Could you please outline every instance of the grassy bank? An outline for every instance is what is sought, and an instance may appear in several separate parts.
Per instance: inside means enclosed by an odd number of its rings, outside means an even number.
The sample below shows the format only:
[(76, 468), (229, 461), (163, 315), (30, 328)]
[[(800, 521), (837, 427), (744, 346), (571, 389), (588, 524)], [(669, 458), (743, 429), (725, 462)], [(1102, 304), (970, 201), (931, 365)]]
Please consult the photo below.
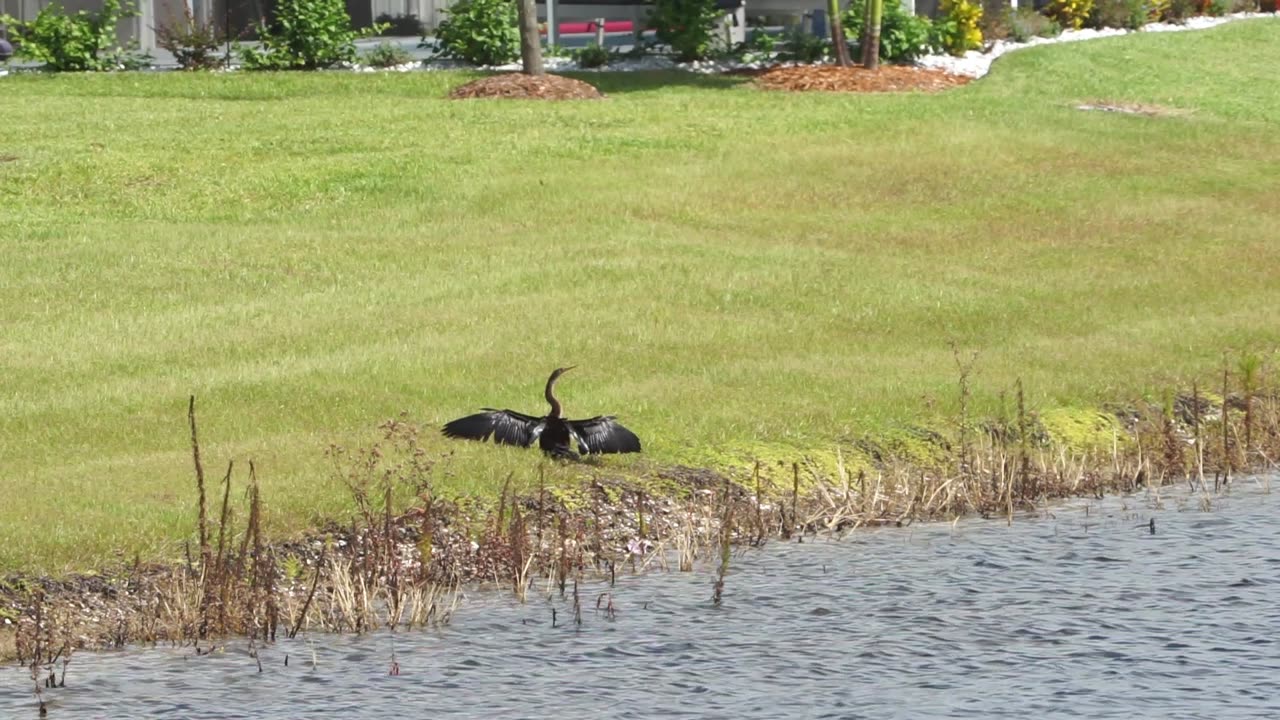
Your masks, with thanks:
[[(431, 425), (489, 404), (540, 413), (540, 384), (555, 365), (583, 365), (561, 385), (570, 414), (616, 413), (646, 441), (647, 460), (659, 464), (789, 456), (911, 423), (933, 424), (956, 410), (956, 371), (949, 342), (980, 353), (972, 381), (975, 413), (989, 411), (1020, 376), (1032, 408), (1086, 407), (1119, 398), (1158, 394), (1179, 379), (1213, 373), (1225, 349), (1270, 352), (1280, 341), (1279, 242), (1280, 94), (1270, 92), (1280, 60), (1280, 22), (1255, 20), (1195, 33), (1142, 35), (1022, 51), (999, 60), (991, 77), (939, 96), (798, 96), (759, 92), (740, 80), (666, 75), (590, 76), (611, 98), (598, 104), (462, 103), (440, 99), (467, 74), (204, 76), (174, 74), (5, 78), (6, 130), (0, 144), (0, 197), (8, 252), (0, 270), (0, 359), (5, 391), (0, 400), (0, 569), (85, 569), (123, 555), (173, 556), (192, 528), (186, 396), (199, 396), (205, 456), (211, 469), (231, 458), (257, 460), (270, 530), (288, 533), (344, 510), (348, 496), (323, 455), (327, 445), (366, 443), (379, 421), (403, 411)], [(427, 439), (430, 452), (453, 452), (441, 492), (494, 494), (509, 473), (529, 483), (539, 460), (532, 454)], [(1137, 102), (1188, 113), (1150, 117), (1076, 111), (1079, 101)]]

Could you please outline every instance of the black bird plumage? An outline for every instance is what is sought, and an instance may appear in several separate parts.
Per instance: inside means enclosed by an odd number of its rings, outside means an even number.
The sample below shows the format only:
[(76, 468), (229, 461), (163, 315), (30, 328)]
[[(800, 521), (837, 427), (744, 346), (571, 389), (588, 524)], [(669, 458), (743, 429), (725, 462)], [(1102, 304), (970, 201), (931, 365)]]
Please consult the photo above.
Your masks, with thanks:
[[(641, 452), (640, 439), (631, 431), (616, 421), (615, 416), (599, 416), (582, 420), (569, 420), (562, 417), (562, 408), (552, 391), (559, 377), (576, 366), (555, 369), (546, 383), (545, 396), (552, 409), (548, 414), (540, 418), (506, 409), (481, 408), (485, 411), (451, 421), (443, 427), (443, 434), (449, 437), (484, 441), (492, 438), (494, 443), (530, 447), (535, 440), (544, 452), (555, 457), (572, 458), (592, 454)], [(572, 446), (576, 442), (579, 449), (576, 453)]]

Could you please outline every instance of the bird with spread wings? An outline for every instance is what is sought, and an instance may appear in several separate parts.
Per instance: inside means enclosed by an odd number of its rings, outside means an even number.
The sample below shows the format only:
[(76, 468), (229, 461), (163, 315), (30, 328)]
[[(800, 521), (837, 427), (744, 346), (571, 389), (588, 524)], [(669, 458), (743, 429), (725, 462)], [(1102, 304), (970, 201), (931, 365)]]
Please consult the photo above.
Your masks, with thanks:
[[(595, 454), (641, 452), (640, 439), (631, 431), (619, 423), (614, 416), (599, 416), (582, 420), (570, 420), (562, 417), (562, 406), (553, 393), (555, 382), (575, 365), (554, 370), (546, 383), (545, 396), (552, 409), (548, 414), (540, 418), (506, 409), (483, 408), (483, 412), (453, 420), (443, 427), (443, 434), (449, 437), (485, 441), (491, 438), (494, 443), (530, 447), (536, 440), (542, 451), (554, 457), (571, 458)], [(573, 450), (574, 442), (579, 447), (578, 452)]]

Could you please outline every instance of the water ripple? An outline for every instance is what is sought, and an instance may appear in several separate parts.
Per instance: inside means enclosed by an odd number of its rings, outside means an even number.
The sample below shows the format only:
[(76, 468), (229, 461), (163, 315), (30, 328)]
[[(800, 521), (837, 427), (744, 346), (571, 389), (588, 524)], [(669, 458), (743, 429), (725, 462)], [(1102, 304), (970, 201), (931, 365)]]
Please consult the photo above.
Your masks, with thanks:
[[(976, 520), (856, 533), (845, 539), (773, 544), (735, 558), (721, 608), (711, 606), (711, 571), (619, 577), (616, 587), (586, 582), (584, 598), (610, 591), (617, 616), (584, 610), (581, 626), (573, 622), (572, 598), (537, 598), (522, 606), (501, 593), (472, 593), (448, 630), (360, 636), (299, 638), (258, 650), (265, 671), (235, 642), (224, 652), (197, 657), (188, 649), (161, 648), (74, 656), (65, 688), (47, 692), (51, 718), (151, 717), (304, 718), (314, 717), (575, 718), (899, 718), (1256, 718), (1280, 716), (1280, 661), (1273, 649), (1280, 631), (1280, 612), (1268, 591), (1280, 578), (1280, 533), (1269, 495), (1247, 490), (1215, 500), (1213, 513), (1182, 509), (1167, 490), (1160, 509), (1137, 497), (1056, 507), (1051, 517), (1007, 523)], [(36, 717), (29, 676), (19, 668), (0, 669), (0, 717)], [(393, 648), (401, 675), (388, 674)], [(1154, 516), (1160, 533), (1145, 531)], [(561, 621), (551, 627), (552, 607)]]

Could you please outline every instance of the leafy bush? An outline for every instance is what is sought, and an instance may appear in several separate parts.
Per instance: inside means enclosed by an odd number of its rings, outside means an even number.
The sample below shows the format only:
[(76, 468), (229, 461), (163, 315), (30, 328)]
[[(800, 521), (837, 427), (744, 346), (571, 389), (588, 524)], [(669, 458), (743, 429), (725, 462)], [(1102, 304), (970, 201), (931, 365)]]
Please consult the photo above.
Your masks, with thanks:
[(1168, 15), (1171, 0), (1146, 0), (1147, 16), (1147, 22), (1165, 21)]
[(25, 22), (6, 16), (0, 16), (0, 23), (11, 27), (18, 42), (14, 52), (18, 57), (42, 63), (46, 69), (57, 71), (101, 71), (122, 68), (130, 69), (145, 65), (149, 57), (138, 52), (135, 43), (125, 48), (118, 46), (116, 28), (119, 20), (140, 15), (133, 5), (123, 6), (120, 0), (105, 0), (101, 12), (92, 13), (82, 10), (73, 15), (67, 15), (60, 5), (52, 4), (42, 8), (34, 20)]
[(173, 24), (166, 23), (154, 28), (158, 45), (173, 54), (180, 67), (185, 70), (202, 70), (213, 69), (222, 63), (223, 58), (218, 51), (229, 39), (214, 23), (197, 20), (184, 5), (184, 16), (181, 21)]
[[(1255, 12), (1261, 10), (1259, 0), (1230, 0), (1229, 13), (1236, 13)], [(1274, 12), (1274, 0), (1271, 1), (1272, 12)]]
[(1010, 22), (1013, 9), (1007, 0), (984, 0), (983, 5), (983, 15), (979, 27), (986, 41), (1004, 40), (1010, 37), (1011, 33)]
[(399, 45), (384, 41), (363, 55), (362, 60), (363, 64), (370, 67), (387, 68), (409, 64), (414, 62), (413, 56)]
[(715, 0), (655, 0), (649, 16), (649, 25), (654, 28), (657, 39), (672, 48), (680, 62), (687, 62), (709, 58), (721, 45), (723, 40), (716, 34), (715, 24), (724, 12), (717, 8)]
[[(573, 57), (574, 50), (558, 44), (552, 44), (544, 47), (542, 51), (544, 58)], [(545, 24), (540, 25), (545, 26)]]
[(1052, 0), (1044, 9), (1045, 14), (1051, 18), (1056, 20), (1065, 28), (1080, 29), (1089, 18), (1094, 6), (1094, 0)]
[[(882, 15), (879, 55), (882, 60), (889, 62), (909, 62), (930, 51), (930, 33), (932, 24), (928, 18), (908, 12), (898, 0), (884, 0)], [(866, 0), (850, 0), (849, 6), (842, 18), (842, 24), (847, 39), (854, 45), (860, 47), (864, 28)]]
[(1205, 8), (1205, 14), (1215, 17), (1219, 17), (1231, 12), (1231, 0), (1210, 0)]
[(1054, 37), (1062, 33), (1062, 26), (1057, 22), (1028, 7), (1022, 7), (1008, 14), (1009, 22), (1010, 36), (1015, 42), (1024, 43), (1035, 37)]
[(313, 70), (331, 67), (340, 63), (354, 63), (358, 57), (354, 40), (374, 34), (383, 28), (377, 26), (360, 31), (353, 30), (344, 0), (278, 0), (273, 21), (258, 30), (262, 48), (239, 47), (245, 69), (253, 70), (285, 70), (298, 69)]
[(1188, 18), (1199, 14), (1200, 9), (1199, 0), (1169, 0), (1160, 19), (1166, 22), (1179, 23), (1183, 23)]
[(829, 56), (829, 40), (804, 31), (800, 26), (794, 26), (784, 34), (786, 49), (779, 57), (802, 63), (814, 63), (821, 62)]
[(513, 61), (519, 57), (519, 36), (516, 4), (510, 0), (461, 0), (446, 11), (448, 17), (437, 27), (436, 35), (442, 56), (459, 59), (477, 65), (502, 65)]
[(375, 24), (384, 27), (379, 34), (385, 36), (403, 36), (410, 37), (415, 36), (420, 37), (425, 34), (425, 27), (416, 14), (391, 15), (387, 13), (380, 13), (375, 20)]
[(755, 62), (766, 60), (776, 59), (779, 42), (782, 36), (774, 36), (768, 33), (764, 26), (755, 19), (751, 17), (752, 27), (746, 32), (744, 41), (726, 52), (726, 55), (740, 62)]
[(605, 66), (611, 61), (611, 54), (608, 49), (598, 44), (592, 43), (592, 44), (577, 50), (571, 55), (579, 67), (584, 68), (596, 68)]
[(1147, 0), (1096, 0), (1087, 22), (1087, 26), (1094, 28), (1117, 28), (1135, 30), (1145, 25), (1148, 21), (1149, 10)]
[(943, 0), (940, 7), (943, 14), (933, 23), (930, 42), (931, 46), (957, 56), (981, 47), (983, 38), (979, 25), (983, 14), (982, 6), (974, 0)]
[(747, 35), (744, 45), (744, 51), (754, 53), (769, 55), (776, 51), (777, 43), (777, 39), (766, 31), (763, 26), (754, 27)]

